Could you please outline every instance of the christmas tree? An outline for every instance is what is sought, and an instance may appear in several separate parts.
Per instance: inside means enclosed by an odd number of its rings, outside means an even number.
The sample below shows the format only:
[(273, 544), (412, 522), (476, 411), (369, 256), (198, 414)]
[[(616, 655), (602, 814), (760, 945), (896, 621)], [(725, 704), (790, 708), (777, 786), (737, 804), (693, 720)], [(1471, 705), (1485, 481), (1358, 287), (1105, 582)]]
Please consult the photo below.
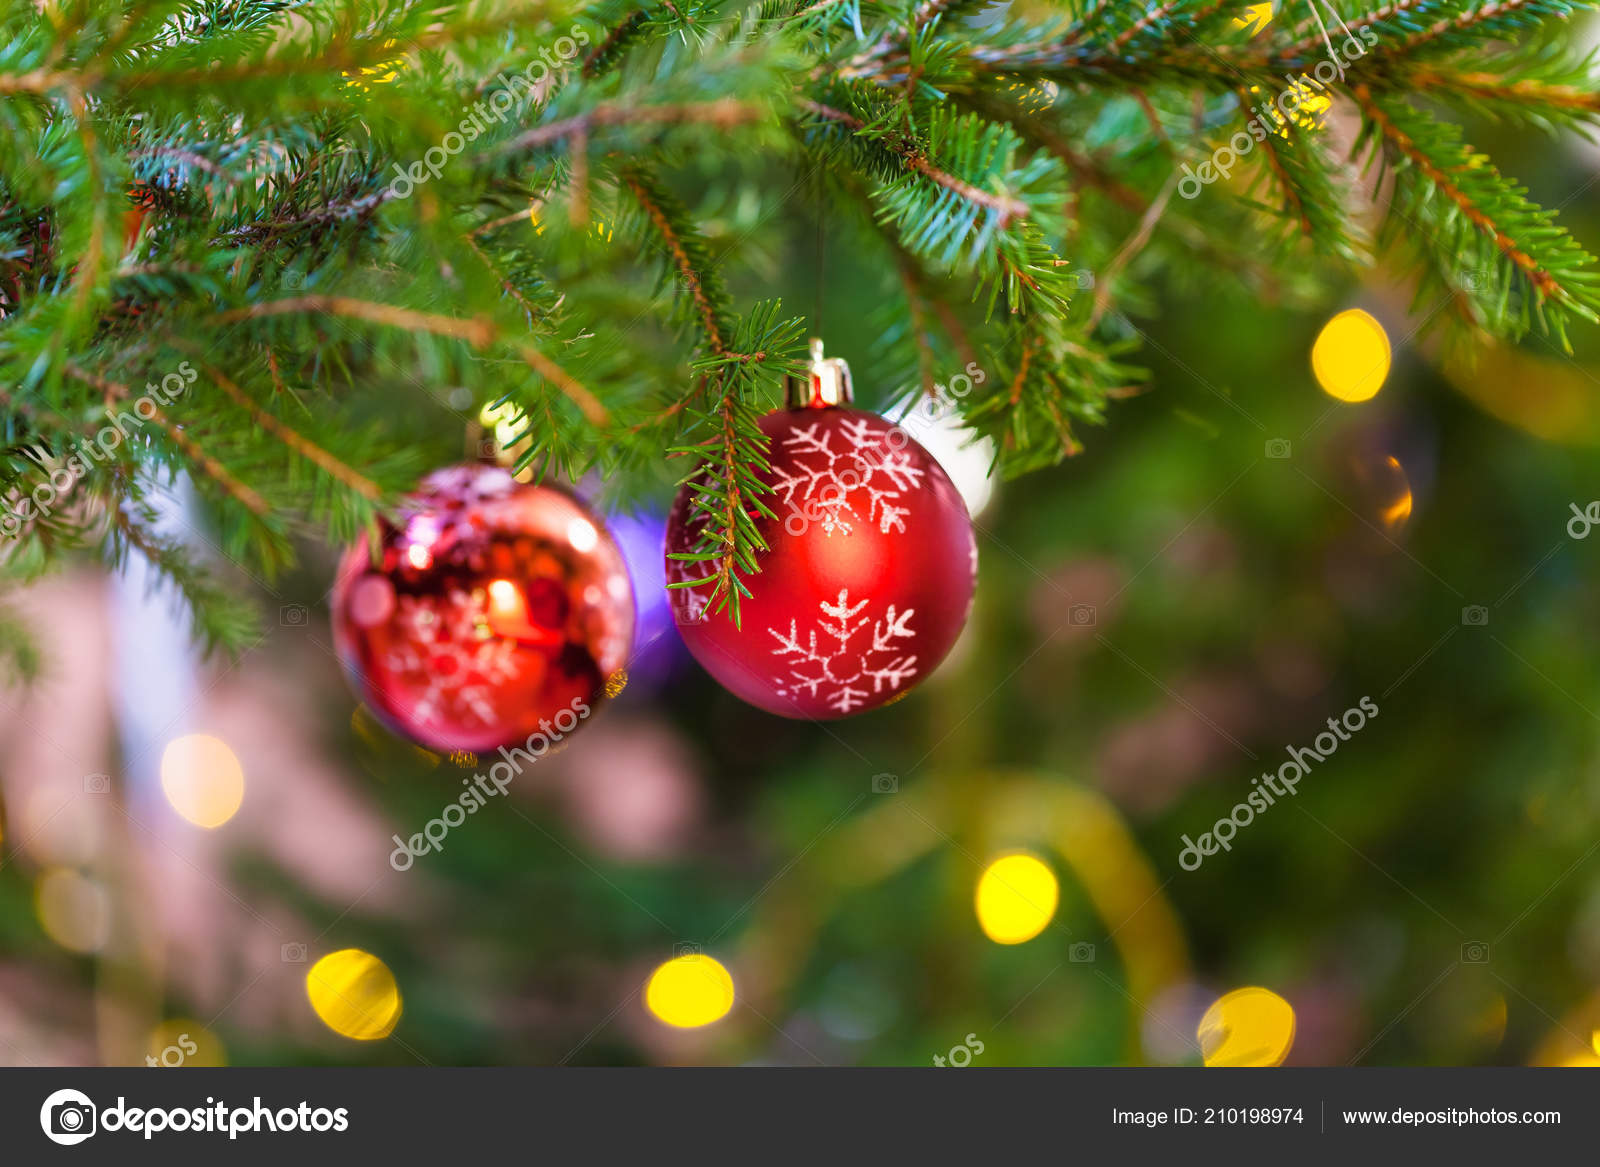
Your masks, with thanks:
[[(1142, 390), (1139, 323), (1158, 289), (1212, 280), (1305, 283), (1375, 255), (1406, 266), (1432, 326), (1467, 339), (1565, 333), (1598, 302), (1590, 256), (1437, 113), (1441, 108), (1542, 129), (1585, 123), (1597, 106), (1585, 59), (1562, 43), (1568, 0), (1251, 6), (1213, 1), (1006, 7), (967, 3), (651, 4), (289, 2), (147, 3), (39, 0), (4, 17), (0, 194), (0, 345), (14, 574), (45, 570), (61, 549), (88, 542), (111, 562), (143, 555), (185, 589), (207, 642), (236, 650), (255, 636), (251, 616), (152, 529), (145, 496), (154, 475), (186, 471), (217, 516), (222, 550), (269, 575), (292, 560), (291, 535), (308, 526), (337, 543), (361, 529), (489, 405), (539, 476), (598, 475), (619, 497), (638, 498), (694, 459), (708, 524), (698, 546), (719, 607), (734, 607), (758, 561), (764, 439), (755, 424), (843, 280), (868, 279), (881, 293), (875, 344), (856, 369), (880, 406), (942, 389), (967, 368), (984, 380), (950, 403), (1014, 475), (1075, 454), (1112, 399)], [(815, 275), (810, 317), (769, 294), (797, 266)], [(1332, 102), (1357, 114), (1354, 141), (1335, 143), (1321, 122)]]

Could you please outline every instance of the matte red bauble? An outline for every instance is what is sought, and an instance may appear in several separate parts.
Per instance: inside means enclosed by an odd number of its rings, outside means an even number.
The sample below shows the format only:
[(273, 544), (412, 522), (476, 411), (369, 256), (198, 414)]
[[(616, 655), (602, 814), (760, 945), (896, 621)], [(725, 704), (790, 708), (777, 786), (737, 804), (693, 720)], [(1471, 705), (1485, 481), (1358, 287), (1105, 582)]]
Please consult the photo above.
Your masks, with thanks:
[[(767, 502), (777, 517), (757, 519), (769, 549), (760, 556), (761, 571), (745, 579), (753, 594), (741, 602), (741, 622), (709, 610), (710, 586), (671, 589), (674, 618), (689, 650), (720, 683), (741, 698), (772, 713), (803, 719), (834, 719), (878, 707), (905, 694), (944, 659), (965, 625), (974, 589), (977, 551), (964, 501), (937, 461), (904, 431), (874, 414), (849, 408), (849, 373), (842, 360), (822, 360), (820, 343), (814, 341), (810, 382), (791, 384), (790, 408), (769, 414), (759, 424), (770, 441)], [(700, 578), (703, 565), (669, 558), (693, 550), (706, 517), (693, 507), (692, 482), (680, 490), (667, 525), (668, 581)]]
[(393, 524), (384, 522), (375, 560), (364, 537), (344, 555), (331, 598), (335, 645), (353, 685), (368, 706), (395, 731), (432, 750), (481, 752), (521, 743), (555, 724), (563, 733), (601, 704), (608, 678), (624, 666), (632, 637), (635, 604), (628, 574), (619, 551), (599, 521), (573, 498), (554, 488), (520, 484), (498, 466), (466, 465), (437, 471), (407, 500)]

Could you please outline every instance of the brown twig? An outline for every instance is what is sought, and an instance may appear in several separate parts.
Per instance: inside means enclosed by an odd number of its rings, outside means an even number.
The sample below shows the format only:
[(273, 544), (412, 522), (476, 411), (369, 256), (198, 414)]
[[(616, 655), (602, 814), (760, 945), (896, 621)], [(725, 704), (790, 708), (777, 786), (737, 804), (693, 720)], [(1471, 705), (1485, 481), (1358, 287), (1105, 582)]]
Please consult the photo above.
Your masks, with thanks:
[(598, 127), (641, 124), (703, 123), (724, 129), (765, 120), (771, 113), (766, 107), (729, 97), (709, 101), (640, 106), (625, 104), (601, 104), (584, 113), (534, 128), (495, 147), (487, 156), (492, 157), (540, 147), (580, 133), (586, 134)]
[[(338, 481), (369, 500), (376, 501), (382, 496), (382, 491), (374, 482), (356, 471), (327, 450), (308, 439), (265, 410), (219, 369), (202, 363), (205, 375), (215, 384), (240, 408), (249, 414), (254, 424), (276, 437), (296, 453), (321, 468)], [(198, 354), (200, 348), (183, 342), (175, 342), (178, 348)]]
[[(1307, 239), (1313, 236), (1313, 227), (1306, 208), (1290, 181), (1277, 149), (1272, 141), (1273, 133), (1267, 132), (1262, 142), (1265, 157), (1284, 195), (1286, 210), (1298, 219), (1302, 233)], [(1241, 110), (1249, 110), (1251, 106), (1248, 91), (1241, 88), (1237, 92)], [(1286, 124), (1283, 131), (1287, 133), (1293, 132)]]
[(1422, 30), (1391, 46), (1386, 46), (1390, 52), (1402, 54), (1410, 51), (1451, 31), (1463, 31), (1487, 19), (1525, 7), (1530, 0), (1496, 0), (1480, 7), (1452, 18), (1441, 19), (1426, 29)]
[(1084, 33), (1099, 17), (1108, 6), (1111, 0), (1095, 0), (1073, 24), (1061, 42), (1063, 46), (1068, 46), (1078, 43)]
[(1124, 46), (1151, 25), (1165, 18), (1182, 0), (1165, 0), (1165, 2), (1151, 8), (1137, 21), (1115, 39), (1111, 47), (1113, 52), (1120, 52)]
[[(198, 469), (218, 483), (226, 492), (259, 517), (266, 518), (273, 512), (270, 504), (255, 490), (235, 477), (228, 469), (203, 449), (187, 431), (173, 423), (153, 400), (151, 418)], [(126, 400), (134, 395), (128, 386), (99, 376), (70, 361), (63, 366), (67, 374), (107, 395), (108, 400)]]
[[(258, 303), (245, 308), (233, 309), (220, 314), (217, 319), (223, 323), (290, 314), (323, 313), (359, 319), (407, 331), (418, 331), (465, 341), (480, 349), (491, 347), (501, 330), (494, 321), (479, 317), (465, 319), (421, 312), (392, 305), (343, 297), (314, 295)], [(579, 408), (591, 423), (602, 427), (608, 420), (608, 413), (595, 396), (530, 343), (513, 343), (512, 347), (519, 357), (563, 391)]]
[(586, 78), (593, 78), (595, 74), (595, 67), (604, 55), (610, 51), (639, 24), (648, 18), (648, 11), (639, 8), (622, 21), (584, 57), (581, 68), (582, 75)]
[(513, 297), (526, 314), (530, 324), (539, 317), (533, 306), (504, 274), (475, 240), (475, 232), (464, 235), (464, 239), (468, 246), (491, 274), (500, 282), (502, 288)]
[(1409, 73), (1410, 83), (1417, 89), (1446, 89), (1486, 99), (1517, 102), (1533, 105), (1600, 113), (1600, 93), (1569, 86), (1555, 85), (1536, 80), (1509, 81), (1494, 74), (1478, 72), (1454, 73), (1421, 67)]
[(1016, 407), (1020, 402), (1035, 347), (1033, 342), (1029, 340), (1024, 340), (1018, 368), (1010, 387), (1008, 397), (1008, 401), (1011, 407)]
[(1178, 181), (1178, 172), (1170, 173), (1160, 192), (1146, 209), (1137, 227), (1106, 267), (1096, 284), (1092, 310), (1085, 331), (1092, 331), (1109, 307), (1112, 288), (1121, 272), (1145, 247), (1164, 212)]
[(1529, 280), (1540, 293), (1561, 301), (1569, 300), (1567, 290), (1530, 256), (1457, 186), (1453, 180), (1405, 133), (1373, 99), (1366, 83), (1358, 83), (1350, 91), (1366, 115), (1377, 125), (1384, 139), (1409, 160), (1430, 179), (1475, 227), (1492, 238), (1496, 246)]
[[(1394, 0), (1394, 1), (1360, 17), (1351, 19), (1344, 27), (1352, 34), (1363, 28), (1381, 23), (1398, 14), (1414, 9), (1427, 2), (1427, 0)], [(1262, 64), (1272, 61), (1286, 61), (1301, 57), (1308, 52), (1322, 47), (1325, 43), (1323, 34), (1319, 32), (1285, 48), (1274, 50), (1255, 63)]]
[(171, 146), (154, 146), (135, 151), (131, 156), (132, 158), (161, 156), (172, 157), (218, 178), (226, 180), (230, 177), (225, 170), (210, 160), (194, 152)]
[(619, 176), (649, 218), (668, 249), (673, 261), (690, 292), (701, 318), (711, 350), (719, 355), (727, 354), (727, 346), (718, 323), (715, 310), (703, 288), (700, 275), (691, 261), (686, 248), (664, 211), (656, 202), (646, 187), (632, 172), (625, 170)]
[[(886, 141), (912, 170), (969, 201), (987, 208), (995, 213), (1002, 229), (1014, 221), (1029, 217), (1030, 209), (1026, 204), (1014, 198), (985, 191), (940, 169), (930, 161), (915, 142), (906, 137), (896, 141)], [(817, 116), (846, 126), (856, 133), (864, 130), (867, 124), (847, 112), (804, 98), (798, 98), (796, 104), (801, 108)]]

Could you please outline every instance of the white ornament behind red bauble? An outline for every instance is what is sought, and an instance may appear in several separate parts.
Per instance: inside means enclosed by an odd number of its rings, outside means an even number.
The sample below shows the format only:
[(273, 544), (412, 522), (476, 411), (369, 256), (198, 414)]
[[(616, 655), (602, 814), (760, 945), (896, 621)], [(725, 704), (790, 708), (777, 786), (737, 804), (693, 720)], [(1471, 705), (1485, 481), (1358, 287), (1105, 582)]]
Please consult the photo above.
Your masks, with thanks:
[(622, 556), (598, 519), (573, 498), (554, 488), (516, 483), (507, 471), (494, 465), (465, 465), (435, 471), (401, 507), (395, 523), (383, 522), (376, 560), (364, 537), (344, 555), (332, 595), (335, 647), (354, 688), (376, 715), (395, 731), (432, 750), (482, 752), (524, 745), (541, 733), (548, 748), (552, 727), (564, 738), (603, 702), (608, 680), (625, 666), (635, 621), (632, 590)]
[[(876, 708), (904, 695), (937, 667), (955, 643), (970, 611), (976, 571), (976, 547), (964, 502), (938, 462), (902, 429), (876, 415), (849, 407), (849, 372), (842, 361), (822, 359), (820, 342), (814, 341), (810, 381), (791, 386), (791, 407), (768, 415), (759, 423), (770, 442), (766, 501), (777, 517), (756, 519), (769, 550), (759, 555), (760, 573), (744, 577), (752, 595), (742, 600), (737, 627), (727, 613), (710, 611), (710, 586), (671, 589), (675, 623), (692, 654), (718, 681), (742, 699), (781, 716), (830, 720)], [(671, 559), (671, 554), (693, 552), (706, 518), (692, 507), (692, 482), (681, 489), (669, 517), (666, 542), (668, 582), (699, 578), (704, 564)]]

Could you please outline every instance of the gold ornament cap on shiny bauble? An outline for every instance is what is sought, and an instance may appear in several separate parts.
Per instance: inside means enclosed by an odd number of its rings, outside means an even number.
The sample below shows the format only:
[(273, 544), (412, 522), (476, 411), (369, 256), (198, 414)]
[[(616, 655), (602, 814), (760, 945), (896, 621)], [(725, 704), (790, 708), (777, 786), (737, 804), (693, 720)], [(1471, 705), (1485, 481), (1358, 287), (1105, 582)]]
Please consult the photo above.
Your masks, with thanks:
[(813, 337), (810, 341), (810, 360), (808, 377), (802, 378), (790, 375), (785, 377), (785, 402), (790, 409), (815, 408), (819, 409), (851, 404), (853, 395), (850, 369), (842, 358), (823, 358), (823, 341)]

